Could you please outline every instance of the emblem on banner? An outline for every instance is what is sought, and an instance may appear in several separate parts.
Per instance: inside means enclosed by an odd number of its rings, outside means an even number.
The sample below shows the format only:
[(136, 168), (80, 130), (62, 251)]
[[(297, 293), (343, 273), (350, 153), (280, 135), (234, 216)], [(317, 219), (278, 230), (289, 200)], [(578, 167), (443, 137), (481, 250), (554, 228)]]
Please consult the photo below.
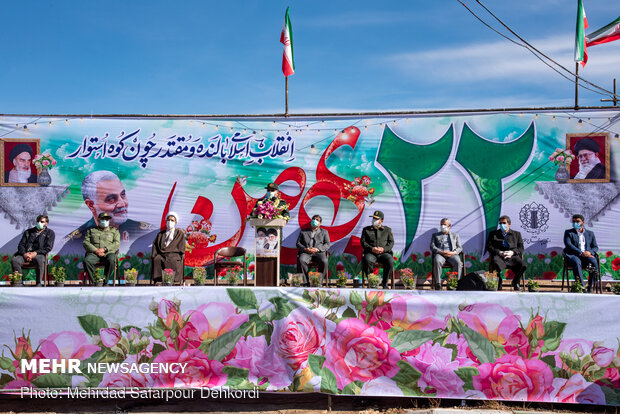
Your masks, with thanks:
[(545, 232), (548, 229), (549, 211), (544, 205), (532, 202), (523, 206), (520, 211), (519, 216), (523, 229), (529, 233), (538, 234)]

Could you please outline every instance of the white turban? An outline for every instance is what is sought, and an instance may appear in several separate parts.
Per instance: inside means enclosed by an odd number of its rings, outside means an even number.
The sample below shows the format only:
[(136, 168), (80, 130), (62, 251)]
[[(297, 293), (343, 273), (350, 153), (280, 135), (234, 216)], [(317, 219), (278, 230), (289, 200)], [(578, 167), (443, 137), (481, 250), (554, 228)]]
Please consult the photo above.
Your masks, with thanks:
[(176, 221), (176, 223), (179, 223), (179, 217), (178, 213), (171, 211), (166, 215), (166, 219), (171, 216), (175, 217)]

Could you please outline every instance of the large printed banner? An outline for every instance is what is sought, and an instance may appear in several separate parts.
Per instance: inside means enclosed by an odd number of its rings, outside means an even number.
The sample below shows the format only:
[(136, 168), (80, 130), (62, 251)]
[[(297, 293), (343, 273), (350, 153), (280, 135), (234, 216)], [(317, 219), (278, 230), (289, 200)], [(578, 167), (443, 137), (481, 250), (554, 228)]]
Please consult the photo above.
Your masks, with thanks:
[[(430, 239), (444, 217), (448, 217), (464, 245), (466, 270), (486, 269), (484, 246), (487, 232), (496, 228), (499, 215), (506, 214), (512, 218), (512, 228), (523, 233), (529, 277), (556, 279), (562, 267), (563, 232), (569, 227), (572, 213), (584, 214), (587, 227), (595, 232), (601, 251), (602, 277), (620, 279), (620, 241), (616, 231), (620, 216), (618, 173), (620, 167), (617, 118), (620, 110), (603, 110), (595, 112), (522, 114), (514, 113), (418, 117), (251, 119), (70, 119), (15, 117), (0, 119), (0, 203), (2, 232), (0, 236), (0, 275), (10, 273), (10, 260), (25, 229), (34, 225), (37, 214), (48, 213), (56, 238), (50, 264), (65, 267), (70, 279), (82, 273), (83, 237), (100, 211), (112, 214), (112, 225), (120, 229), (123, 268), (136, 268), (141, 278), (149, 278), (151, 245), (167, 211), (177, 211), (188, 241), (185, 262), (188, 268), (212, 263), (214, 252), (223, 246), (243, 246), (254, 260), (254, 235), (246, 220), (257, 199), (264, 195), (266, 183), (278, 183), (293, 217), (284, 230), (281, 256), (283, 265), (295, 265), (295, 243), (300, 227), (308, 225), (311, 215), (320, 214), (332, 240), (330, 271), (345, 270), (353, 275), (361, 272), (359, 237), (373, 210), (385, 211), (385, 224), (394, 229), (397, 268), (409, 267), (420, 277), (430, 273)], [(567, 168), (568, 155), (555, 150), (570, 150), (576, 157)]]
[[(36, 389), (51, 387), (71, 396), (96, 395), (98, 389), (141, 399), (145, 389), (178, 388), (260, 391), (317, 392), (346, 395), (415, 396), (461, 399), (485, 399), (620, 405), (620, 377), (619, 322), (616, 314), (608, 310), (618, 308), (615, 296), (601, 295), (407, 291), (400, 293), (356, 289), (250, 288), (197, 287), (185, 288), (139, 288), (4, 288), (0, 293), (5, 328), (0, 333), (0, 344), (4, 350), (0, 362), (0, 390), (25, 395), (44, 395)], [(595, 323), (583, 315), (597, 315)]]

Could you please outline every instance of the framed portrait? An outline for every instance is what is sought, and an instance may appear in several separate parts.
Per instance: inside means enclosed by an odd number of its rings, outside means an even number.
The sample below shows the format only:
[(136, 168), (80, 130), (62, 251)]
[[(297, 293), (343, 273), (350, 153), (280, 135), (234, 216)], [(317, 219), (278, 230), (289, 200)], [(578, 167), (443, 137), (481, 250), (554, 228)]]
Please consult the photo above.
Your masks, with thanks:
[(569, 182), (576, 183), (586, 183), (590, 182), (599, 183), (610, 182), (610, 158), (609, 141), (610, 137), (608, 132), (601, 133), (574, 133), (566, 134), (566, 148), (571, 150), (575, 155), (575, 159), (570, 165), (569, 170), (570, 176)]
[(278, 227), (257, 227), (255, 235), (256, 250), (255, 257), (278, 257), (279, 253), (279, 246), (280, 236)]
[(38, 186), (37, 180), (38, 172), (33, 163), (34, 157), (40, 153), (40, 139), (22, 139), (2, 138), (0, 141), (0, 185), (5, 186)]

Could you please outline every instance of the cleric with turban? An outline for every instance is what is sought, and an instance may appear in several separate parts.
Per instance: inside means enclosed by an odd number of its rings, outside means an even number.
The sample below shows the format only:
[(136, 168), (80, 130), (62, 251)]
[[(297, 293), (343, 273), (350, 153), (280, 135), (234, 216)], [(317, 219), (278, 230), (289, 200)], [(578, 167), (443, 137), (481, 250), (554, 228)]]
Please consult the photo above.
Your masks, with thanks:
[(31, 162), (34, 153), (32, 147), (25, 143), (19, 143), (11, 149), (8, 156), (8, 160), (13, 164), (13, 168), (9, 171), (5, 171), (4, 181), (7, 183), (37, 183), (37, 175), (32, 173)]
[(579, 162), (579, 172), (572, 178), (577, 179), (606, 179), (606, 167), (601, 162), (599, 158), (600, 148), (599, 144), (594, 139), (588, 138), (582, 138), (574, 145), (575, 153)]

